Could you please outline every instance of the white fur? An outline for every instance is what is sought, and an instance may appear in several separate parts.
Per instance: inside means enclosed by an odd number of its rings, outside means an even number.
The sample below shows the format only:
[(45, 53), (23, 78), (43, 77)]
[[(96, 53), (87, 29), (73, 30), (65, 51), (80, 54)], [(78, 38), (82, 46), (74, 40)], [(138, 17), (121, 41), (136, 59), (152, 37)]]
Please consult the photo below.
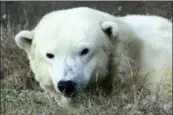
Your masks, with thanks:
[[(28, 32), (20, 32), (16, 37), (16, 44), (27, 51), (31, 67), (35, 75), (35, 78), (46, 91), (53, 92), (54, 88), (58, 93), (57, 84), (60, 80), (73, 80), (77, 82), (77, 88), (81, 91), (86, 88), (87, 85), (101, 80), (103, 83), (109, 73), (108, 66), (111, 66), (114, 70), (111, 74), (111, 79), (124, 79), (124, 82), (128, 82), (127, 79), (131, 74), (136, 72), (137, 79), (139, 81), (145, 77), (148, 72), (155, 70), (149, 77), (146, 87), (150, 86), (151, 90), (156, 91), (153, 85), (157, 85), (161, 78), (167, 76), (166, 84), (172, 85), (171, 79), (172, 71), (172, 23), (165, 19), (157, 16), (130, 15), (123, 17), (116, 17), (106, 13), (92, 9), (79, 7), (71, 9), (56, 11), (46, 14), (35, 28), (34, 28), (32, 33), (33, 39), (31, 47), (25, 47), (21, 39), (25, 37), (28, 38)], [(112, 27), (112, 38), (106, 35), (104, 31), (108, 27)], [(83, 48), (89, 48), (89, 53), (83, 57), (79, 55)], [(55, 55), (54, 59), (49, 59), (46, 57), (46, 53), (52, 53)], [(113, 53), (113, 60), (111, 65), (109, 65), (110, 53)], [(116, 65), (116, 69), (112, 67)], [(115, 80), (111, 80), (112, 83)]]

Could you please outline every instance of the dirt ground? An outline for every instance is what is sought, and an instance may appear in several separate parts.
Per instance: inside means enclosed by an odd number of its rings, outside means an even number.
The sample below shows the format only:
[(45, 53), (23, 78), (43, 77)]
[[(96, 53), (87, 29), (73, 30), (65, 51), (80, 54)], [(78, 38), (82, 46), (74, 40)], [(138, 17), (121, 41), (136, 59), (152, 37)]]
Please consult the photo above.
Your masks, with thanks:
[(69, 8), (80, 6), (86, 6), (111, 13), (111, 14), (120, 16), (128, 14), (136, 14), (159, 15), (172, 20), (172, 2), (161, 1), (159, 2), (118, 2), (101, 2), (97, 1), (93, 2), (89, 1), (75, 2), (60, 1), (56, 2), (55, 1), (51, 2), (2, 2), (1, 0), (1, 13), (1, 67), (0, 75), (1, 85), (1, 115), (68, 115), (66, 114), (75, 115), (172, 115), (172, 102), (152, 102), (146, 98), (147, 91), (137, 92), (136, 90), (135, 94), (133, 89), (126, 91), (126, 89), (121, 89), (121, 91), (116, 88), (115, 93), (109, 97), (109, 100), (103, 96), (84, 98), (79, 98), (77, 102), (81, 103), (82, 108), (78, 111), (67, 113), (67, 111), (57, 106), (56, 101), (47, 94), (43, 92), (38, 85), (38, 83), (33, 79), (33, 75), (29, 68), (28, 63), (25, 52), (20, 50), (14, 43), (14, 36), (22, 29), (30, 29), (34, 27), (43, 15), (54, 10)]

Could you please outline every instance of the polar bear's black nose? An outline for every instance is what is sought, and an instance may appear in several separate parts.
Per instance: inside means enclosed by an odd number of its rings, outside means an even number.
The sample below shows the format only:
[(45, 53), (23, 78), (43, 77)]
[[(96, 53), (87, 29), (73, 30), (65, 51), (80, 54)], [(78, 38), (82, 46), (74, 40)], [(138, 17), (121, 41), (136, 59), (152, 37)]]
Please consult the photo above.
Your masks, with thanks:
[(68, 81), (60, 81), (58, 84), (58, 88), (65, 96), (69, 97), (73, 97), (74, 95), (76, 83), (70, 80)]

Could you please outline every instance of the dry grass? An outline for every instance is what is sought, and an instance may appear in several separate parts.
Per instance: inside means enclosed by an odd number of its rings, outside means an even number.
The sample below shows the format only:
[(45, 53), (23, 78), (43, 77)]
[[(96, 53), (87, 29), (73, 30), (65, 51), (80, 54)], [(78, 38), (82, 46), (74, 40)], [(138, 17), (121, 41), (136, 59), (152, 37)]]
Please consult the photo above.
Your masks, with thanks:
[(102, 95), (98, 96), (88, 95), (83, 95), (76, 99), (77, 101), (75, 102), (80, 103), (80, 105), (79, 110), (75, 111), (68, 112), (68, 111), (58, 106), (53, 98), (52, 98), (47, 94), (39, 91), (23, 90), (18, 91), (14, 89), (2, 89), (2, 94), (3, 96), (1, 100), (1, 109), (2, 115), (68, 115), (120, 115), (171, 115), (172, 111), (172, 105), (168, 103), (162, 102), (153, 102), (148, 99), (148, 100), (140, 98), (140, 99), (136, 97), (134, 98), (138, 100), (135, 103), (133, 95), (130, 90), (129, 92), (125, 93), (122, 91), (113, 95), (109, 96), (109, 98), (107, 98)]
[[(135, 90), (134, 87), (129, 87), (129, 89), (118, 86), (115, 86), (113, 94), (110, 95), (108, 99), (106, 95), (100, 92), (97, 96), (90, 93), (77, 97), (76, 101), (80, 106), (78, 111), (70, 112), (70, 113), (58, 106), (54, 99), (49, 96), (49, 94), (44, 93), (33, 78), (33, 76), (28, 65), (28, 61), (25, 52), (21, 50), (15, 45), (14, 40), (15, 32), (22, 29), (21, 25), (13, 25), (8, 22), (7, 28), (1, 27), (1, 77), (0, 75), (1, 83), (1, 115), (68, 115), (66, 114), (75, 115), (172, 115), (172, 102), (154, 102), (150, 100), (148, 91), (144, 89), (140, 91)], [(23, 27), (26, 28), (28, 27)]]
[(34, 81), (32, 73), (28, 65), (29, 64), (25, 53), (24, 51), (20, 50), (19, 49), (16, 45), (14, 41), (14, 35), (15, 37), (14, 30), (16, 31), (20, 30), (21, 27), (19, 26), (15, 26), (15, 27), (9, 23), (7, 26), (7, 28), (2, 27), (2, 24), (1, 27), (1, 66), (1, 76), (0, 76), (2, 80), (2, 88), (5, 87), (6, 87), (18, 90), (23, 89), (34, 89), (36, 84), (36, 82)]

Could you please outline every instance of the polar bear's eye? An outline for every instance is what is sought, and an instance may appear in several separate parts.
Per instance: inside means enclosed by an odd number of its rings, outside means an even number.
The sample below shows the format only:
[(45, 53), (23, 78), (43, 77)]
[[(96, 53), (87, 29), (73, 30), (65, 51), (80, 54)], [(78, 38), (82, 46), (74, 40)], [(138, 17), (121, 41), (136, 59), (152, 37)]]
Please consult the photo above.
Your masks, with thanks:
[(48, 53), (47, 52), (46, 56), (51, 59), (54, 58), (54, 54)]
[(89, 49), (88, 48), (84, 48), (80, 53), (81, 56), (86, 55), (89, 51)]

